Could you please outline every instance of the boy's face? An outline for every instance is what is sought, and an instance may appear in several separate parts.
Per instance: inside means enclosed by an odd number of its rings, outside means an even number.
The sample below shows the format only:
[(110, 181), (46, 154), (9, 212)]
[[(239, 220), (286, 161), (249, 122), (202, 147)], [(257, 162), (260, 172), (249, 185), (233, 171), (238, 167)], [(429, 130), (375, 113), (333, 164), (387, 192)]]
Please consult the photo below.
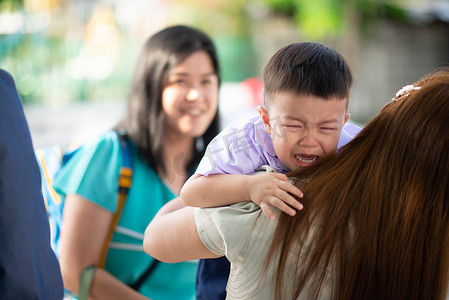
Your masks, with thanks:
[(268, 113), (263, 107), (260, 112), (265, 126), (265, 131), (271, 135), (275, 151), (278, 157), (282, 163), (292, 170), (297, 170), (312, 165), (324, 156), (336, 151), (341, 131), (350, 114), (346, 114), (347, 99), (339, 99), (335, 97), (326, 99), (310, 95), (300, 95), (293, 93), (283, 92), (275, 95), (271, 102)]

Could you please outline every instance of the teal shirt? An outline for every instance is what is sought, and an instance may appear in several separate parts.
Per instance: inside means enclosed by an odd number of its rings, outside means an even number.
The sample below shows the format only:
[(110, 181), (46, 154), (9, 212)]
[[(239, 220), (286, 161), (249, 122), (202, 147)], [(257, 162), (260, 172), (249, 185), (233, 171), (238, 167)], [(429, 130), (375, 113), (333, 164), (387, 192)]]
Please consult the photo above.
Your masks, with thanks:
[[(152, 258), (144, 253), (142, 244), (144, 232), (147, 226), (159, 209), (166, 203), (177, 196), (163, 183), (155, 171), (138, 158), (136, 147), (132, 144), (133, 152), (133, 172), (132, 185), (129, 192), (106, 258), (105, 269), (121, 281), (128, 284), (133, 283), (147, 268), (152, 263)], [(96, 141), (81, 148), (55, 176), (54, 189), (63, 196), (70, 194), (77, 194), (113, 213), (116, 211), (118, 201), (118, 176), (122, 161), (119, 142), (116, 134), (111, 131), (102, 136)], [(153, 299), (194, 299), (197, 262), (186, 262), (171, 264), (161, 262), (139, 290), (142, 294)]]

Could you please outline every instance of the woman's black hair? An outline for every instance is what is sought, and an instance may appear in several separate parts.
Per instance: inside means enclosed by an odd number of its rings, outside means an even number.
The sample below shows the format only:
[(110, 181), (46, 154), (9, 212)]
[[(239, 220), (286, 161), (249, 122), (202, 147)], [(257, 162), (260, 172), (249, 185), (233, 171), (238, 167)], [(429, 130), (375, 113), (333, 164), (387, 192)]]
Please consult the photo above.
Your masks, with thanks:
[[(117, 125), (115, 129), (124, 129), (127, 135), (135, 144), (142, 160), (155, 170), (164, 174), (166, 170), (163, 162), (163, 138), (165, 114), (162, 108), (162, 90), (169, 71), (178, 65), (190, 55), (198, 51), (204, 51), (208, 53), (211, 59), (214, 70), (220, 86), (220, 78), (219, 65), (215, 47), (212, 41), (205, 33), (190, 27), (178, 25), (161, 30), (148, 39), (144, 45), (137, 63), (128, 103), (128, 111), (126, 117)], [(218, 111), (206, 132), (195, 140), (192, 160), (186, 164), (187, 174), (192, 174), (204, 154), (205, 148), (219, 131), (219, 118)]]

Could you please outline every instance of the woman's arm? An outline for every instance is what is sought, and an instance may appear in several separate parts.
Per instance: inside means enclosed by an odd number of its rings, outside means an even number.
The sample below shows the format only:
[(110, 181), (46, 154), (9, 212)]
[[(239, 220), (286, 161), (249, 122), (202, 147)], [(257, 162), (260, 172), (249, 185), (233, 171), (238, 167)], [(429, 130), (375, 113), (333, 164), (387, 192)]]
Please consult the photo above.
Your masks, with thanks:
[(145, 231), (144, 244), (144, 249), (146, 253), (159, 260), (170, 263), (174, 263), (182, 261), (203, 258), (216, 258), (221, 256), (212, 253), (203, 243), (198, 234), (194, 217), (194, 209), (191, 207), (184, 207), (178, 197), (165, 205), (156, 215), (150, 223)]
[[(80, 276), (85, 267), (92, 265), (98, 265), (101, 253), (113, 215), (113, 214), (98, 206), (78, 195), (67, 195), (64, 206), (63, 221), (64, 225), (60, 240), (61, 244), (61, 249), (59, 257), (62, 276), (66, 288), (78, 294), (79, 288)], [(103, 269), (97, 268), (92, 281), (89, 295), (91, 299), (148, 299), (135, 291)]]

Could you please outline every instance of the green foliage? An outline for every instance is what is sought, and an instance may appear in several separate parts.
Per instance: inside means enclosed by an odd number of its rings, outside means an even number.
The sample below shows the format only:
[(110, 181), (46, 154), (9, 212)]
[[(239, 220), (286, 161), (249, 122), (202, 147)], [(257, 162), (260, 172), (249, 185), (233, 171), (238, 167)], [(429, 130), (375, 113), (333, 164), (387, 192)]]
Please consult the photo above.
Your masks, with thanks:
[(271, 11), (276, 14), (282, 14), (293, 18), (300, 32), (308, 39), (320, 39), (336, 37), (340, 35), (347, 21), (345, 18), (348, 12), (355, 14), (359, 16), (360, 24), (346, 24), (346, 26), (357, 26), (366, 27), (375, 19), (383, 17), (400, 21), (407, 21), (408, 19), (404, 9), (405, 5), (397, 0), (255, 0), (263, 3), (268, 6)]
[[(80, 67), (80, 62), (78, 58), (83, 51), (83, 44), (76, 40), (71, 41), (63, 37), (52, 37), (39, 32), (31, 34), (20, 34), (0, 36), (0, 67), (11, 73), (16, 80), (17, 89), (24, 103), (42, 103), (51, 104), (78, 101), (95, 101), (123, 99), (127, 97), (129, 83), (131, 78), (135, 59), (135, 53), (131, 53), (124, 50), (120, 59), (121, 63), (116, 65), (116, 69), (107, 77), (99, 80), (86, 78), (86, 74), (79, 76), (72, 75), (68, 70), (73, 66)], [(8, 43), (3, 42), (11, 38), (15, 38)], [(83, 70), (90, 73), (95, 70)]]
[(262, 0), (265, 4), (269, 6), (274, 12), (278, 13), (282, 13), (282, 14), (294, 16), (298, 8), (299, 1), (297, 0)]
[[(22, 34), (18, 33), (10, 36), (1, 36), (0, 40), (2, 52), (1, 61), (1, 67), (10, 72), (16, 79), (17, 87), (23, 101), (26, 103), (32, 102), (37, 99), (42, 99), (44, 95), (49, 93), (51, 79), (60, 81), (63, 77), (61, 73), (64, 63), (67, 58), (64, 55), (64, 40), (46, 37), (43, 33), (27, 34)], [(16, 43), (3, 43), (12, 36), (16, 38)]]
[(234, 36), (239, 38), (248, 35), (249, 21), (247, 17), (245, 8), (248, 0), (243, 1), (239, 0), (215, 0), (211, 1), (205, 0), (198, 0), (194, 1), (190, 0), (178, 0), (176, 3), (176, 8), (172, 13), (171, 17), (177, 24), (179, 22), (199, 28), (212, 36)]
[(295, 20), (297, 25), (307, 38), (316, 39), (321, 39), (325, 37), (332, 37), (338, 35), (343, 27), (343, 14), (341, 2), (337, 0), (316, 0), (312, 1), (304, 0), (298, 0), (298, 9), (295, 15)]
[(325, 37), (332, 37), (339, 34), (343, 23), (342, 1), (336, 0), (263, 0), (259, 0), (266, 4), (270, 8), (272, 12), (286, 15), (292, 17), (300, 32), (308, 39), (321, 39)]
[(241, 81), (249, 77), (257, 75), (256, 62), (253, 46), (250, 39), (246, 37), (218, 36), (214, 40), (216, 45), (218, 57), (220, 63), (222, 79), (224, 81)]
[[(268, 9), (269, 13), (285, 16), (293, 21), (303, 38), (311, 40), (322, 40), (335, 38), (342, 34), (344, 29), (355, 25), (359, 31), (368, 26), (378, 18), (388, 18), (406, 22), (405, 0), (177, 0), (172, 2), (174, 8), (170, 12), (171, 23), (192, 25), (205, 31), (215, 40), (224, 81), (239, 81), (260, 73), (252, 31), (254, 26), (249, 13), (251, 4), (257, 4)], [(96, 62), (106, 56), (101, 54), (89, 56), (88, 45), (82, 34), (68, 34), (56, 21), (51, 29), (43, 28), (38, 32), (21, 29), (9, 34), (0, 34), (0, 67), (10, 72), (16, 79), (18, 88), (24, 102), (59, 102), (79, 100), (122, 99), (127, 97), (129, 84), (140, 45), (126, 32), (117, 33), (125, 40), (116, 45), (119, 52), (114, 57), (114, 62), (109, 64), (108, 74), (96, 76), (93, 69)], [(24, 10), (24, 0), (0, 0), (0, 14)], [(85, 27), (87, 15), (78, 17), (81, 27)], [(105, 70), (101, 65), (97, 65), (97, 71)], [(357, 24), (349, 24), (350, 20), (357, 20)], [(87, 28), (78, 28), (80, 33)], [(59, 20), (52, 17), (52, 22)], [(29, 17), (25, 11), (24, 17)], [(77, 20), (75, 15), (71, 20)], [(61, 13), (55, 10), (54, 14)]]
[(17, 10), (23, 6), (23, 0), (0, 0), (0, 12), (10, 11), (14, 11)]
[[(256, 66), (256, 58), (254, 54), (254, 50), (249, 30), (251, 26), (246, 9), (247, 1), (235, 0), (198, 0), (194, 1), (190, 0), (179, 0), (177, 3), (177, 8), (172, 18), (176, 20), (182, 20), (182, 23), (194, 26), (202, 30), (208, 34), (213, 38), (216, 45), (218, 57), (220, 62), (221, 72), (223, 81), (241, 81), (258, 73)], [(207, 11), (203, 8), (207, 6)]]

